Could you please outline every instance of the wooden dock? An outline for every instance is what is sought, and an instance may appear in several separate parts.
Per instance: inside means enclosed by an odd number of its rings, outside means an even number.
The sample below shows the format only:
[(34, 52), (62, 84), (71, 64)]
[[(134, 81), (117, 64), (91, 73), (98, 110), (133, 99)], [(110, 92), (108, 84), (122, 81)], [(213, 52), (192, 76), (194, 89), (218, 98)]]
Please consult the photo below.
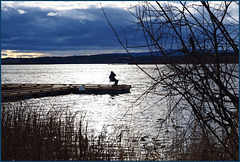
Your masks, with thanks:
[(1, 84), (1, 96), (2, 102), (6, 101), (10, 101), (22, 99), (35, 98), (47, 96), (53, 96), (71, 94), (71, 93), (76, 94), (110, 94), (112, 95), (126, 93), (130, 93), (131, 85), (118, 85), (116, 86), (104, 84)]

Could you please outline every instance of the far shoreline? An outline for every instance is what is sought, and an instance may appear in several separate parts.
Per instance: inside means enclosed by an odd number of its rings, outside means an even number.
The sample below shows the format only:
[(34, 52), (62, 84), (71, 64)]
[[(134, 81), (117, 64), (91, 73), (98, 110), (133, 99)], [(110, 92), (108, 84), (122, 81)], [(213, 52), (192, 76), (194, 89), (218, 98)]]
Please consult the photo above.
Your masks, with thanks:
[(137, 53), (130, 57), (125, 54), (103, 54), (87, 56), (79, 56), (57, 57), (49, 57), (27, 58), (1, 58), (1, 65), (40, 65), (45, 64), (43, 65), (56, 64), (106, 64), (123, 65), (132, 65), (136, 64), (140, 65), (155, 64), (198, 64), (204, 63), (205, 64), (226, 63), (228, 64), (235, 63), (239, 63), (239, 55), (234, 53), (222, 53), (217, 56), (213, 54), (206, 55), (198, 54), (192, 54), (187, 56), (183, 55), (178, 55), (170, 56), (167, 58), (161, 55), (160, 56), (154, 55), (150, 55), (146, 53)]

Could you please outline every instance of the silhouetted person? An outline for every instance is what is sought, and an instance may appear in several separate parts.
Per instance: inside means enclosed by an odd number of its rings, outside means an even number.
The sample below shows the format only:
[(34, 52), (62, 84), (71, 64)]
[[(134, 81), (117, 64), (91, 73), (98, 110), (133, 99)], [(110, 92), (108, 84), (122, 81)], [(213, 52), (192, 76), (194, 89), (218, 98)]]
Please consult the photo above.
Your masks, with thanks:
[(118, 81), (115, 77), (116, 75), (112, 70), (111, 73), (109, 77), (109, 78), (111, 82), (115, 82), (114, 85), (117, 85), (118, 83)]

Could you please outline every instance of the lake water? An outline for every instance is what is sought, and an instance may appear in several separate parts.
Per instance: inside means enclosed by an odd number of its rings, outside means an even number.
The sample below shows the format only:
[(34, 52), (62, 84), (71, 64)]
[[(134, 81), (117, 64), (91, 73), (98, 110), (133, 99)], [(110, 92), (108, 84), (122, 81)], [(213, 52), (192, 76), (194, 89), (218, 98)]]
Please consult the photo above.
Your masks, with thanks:
[[(111, 71), (113, 71), (117, 74), (116, 78), (119, 80), (119, 84), (127, 84), (132, 85), (131, 93), (123, 94), (112, 96), (107, 94), (105, 95), (94, 95), (72, 94), (59, 96), (38, 98), (36, 99), (29, 99), (25, 101), (33, 107), (44, 109), (48, 111), (47, 109), (51, 109), (57, 111), (69, 109), (72, 112), (77, 114), (76, 118), (78, 119), (84, 116), (84, 120), (88, 122), (88, 126), (92, 133), (102, 132), (103, 127), (106, 128), (109, 133), (113, 132), (116, 128), (125, 129), (131, 129), (136, 134), (140, 136), (154, 136), (158, 134), (159, 128), (158, 119), (163, 117), (165, 113), (166, 102), (163, 101), (155, 103), (159, 100), (159, 97), (153, 94), (149, 94), (145, 97), (144, 92), (152, 85), (153, 80), (138, 68), (134, 65), (123, 65), (101, 64), (59, 64), (57, 65), (2, 65), (1, 80), (2, 83), (21, 83), (70, 84), (113, 84), (108, 77)], [(155, 65), (144, 65), (143, 67), (150, 75), (154, 76), (156, 72)]]

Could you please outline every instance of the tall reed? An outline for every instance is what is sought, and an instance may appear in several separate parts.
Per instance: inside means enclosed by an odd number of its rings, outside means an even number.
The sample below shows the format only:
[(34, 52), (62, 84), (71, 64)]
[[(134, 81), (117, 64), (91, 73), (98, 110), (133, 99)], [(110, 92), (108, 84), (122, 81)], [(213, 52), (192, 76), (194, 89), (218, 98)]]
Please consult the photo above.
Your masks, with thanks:
[(148, 161), (171, 160), (228, 160), (227, 155), (215, 140), (205, 132), (203, 133), (196, 122), (191, 129), (192, 135), (186, 134), (184, 128), (180, 128), (168, 126), (162, 130), (161, 136), (155, 138), (144, 136), (130, 130), (122, 130), (118, 128), (114, 136), (108, 137), (107, 132), (103, 130), (97, 137), (89, 134), (87, 123), (82, 118), (78, 121), (75, 120), (76, 115), (63, 108), (61, 112), (51, 109), (44, 113), (40, 108), (34, 108), (22, 101), (17, 102), (1, 103), (1, 129), (2, 134), (1, 149), (1, 160), (8, 161), (24, 161), (28, 160), (35, 161), (39, 160), (44, 161), (95, 161), (99, 160), (104, 161)]
[(79, 121), (78, 127), (74, 124), (75, 120), (74, 116), (70, 112), (60, 113), (54, 113), (50, 111), (44, 115), (36, 110), (29, 107), (22, 102), (16, 103), (8, 103), (2, 104), (1, 109), (2, 146), (1, 150), (2, 160), (39, 160), (106, 160), (110, 160), (110, 156), (108, 148), (102, 145), (104, 139), (99, 138), (97, 143), (93, 140), (89, 140), (87, 133), (87, 128), (84, 127), (83, 121)]
[(50, 108), (46, 113), (40, 107), (35, 108), (23, 101), (17, 102), (5, 102), (1, 104), (1, 125), (2, 137), (1, 160), (12, 161), (24, 161), (29, 160), (34, 161), (38, 160), (45, 161), (89, 161), (95, 161), (99, 160), (103, 161), (144, 160), (151, 160), (147, 154), (140, 154), (139, 149), (140, 145), (139, 140), (135, 141), (131, 141), (131, 134), (124, 134), (122, 130), (118, 130), (115, 135), (110, 138), (107, 137), (107, 131), (102, 131), (97, 137), (89, 134), (87, 123), (81, 117), (79, 121), (75, 120), (76, 114), (72, 114), (69, 110), (63, 108), (59, 111)]

